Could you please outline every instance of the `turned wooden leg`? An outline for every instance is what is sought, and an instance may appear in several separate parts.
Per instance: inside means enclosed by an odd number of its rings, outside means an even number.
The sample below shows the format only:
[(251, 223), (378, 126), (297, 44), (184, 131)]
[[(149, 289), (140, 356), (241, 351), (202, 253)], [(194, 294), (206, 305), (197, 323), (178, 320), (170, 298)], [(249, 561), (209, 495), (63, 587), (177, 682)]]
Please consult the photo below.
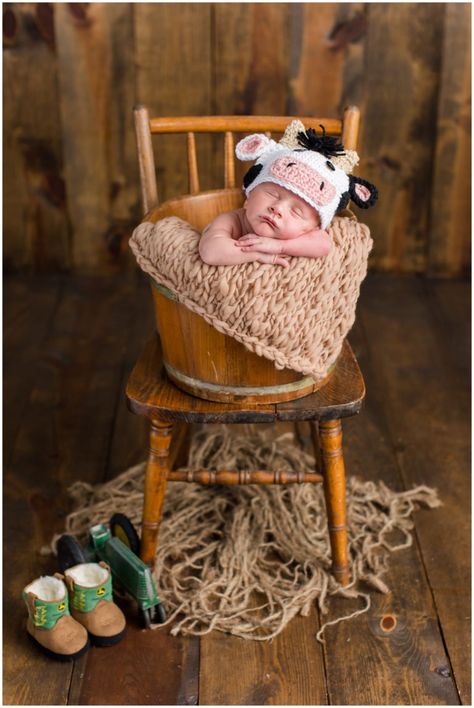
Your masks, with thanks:
[[(347, 585), (349, 581), (348, 546), (346, 519), (346, 492), (344, 462), (342, 447), (342, 430), (340, 420), (332, 420), (324, 422), (311, 421), (313, 444), (319, 448), (322, 468), (323, 480), (333, 564), (333, 572), (337, 580), (343, 585)], [(315, 448), (316, 460), (319, 455)]]
[(150, 432), (150, 446), (145, 478), (142, 534), (140, 556), (143, 561), (153, 567), (155, 560), (161, 514), (166, 488), (167, 475), (169, 468), (169, 453), (172, 436), (172, 423), (152, 420)]

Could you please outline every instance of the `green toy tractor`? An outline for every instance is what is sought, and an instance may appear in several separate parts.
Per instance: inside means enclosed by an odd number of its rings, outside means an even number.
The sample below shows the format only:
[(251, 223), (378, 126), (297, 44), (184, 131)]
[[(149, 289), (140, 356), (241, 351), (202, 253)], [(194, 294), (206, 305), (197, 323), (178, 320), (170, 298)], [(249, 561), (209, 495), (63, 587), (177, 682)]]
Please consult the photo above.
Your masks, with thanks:
[(62, 535), (58, 541), (57, 547), (59, 566), (62, 572), (71, 567), (80, 563), (104, 561), (110, 566), (113, 580), (118, 582), (128, 594), (132, 596), (137, 603), (143, 625), (148, 629), (152, 623), (163, 623), (166, 619), (166, 612), (157, 594), (150, 568), (138, 557), (140, 545), (138, 535), (132, 523), (125, 515), (117, 513), (112, 516), (109, 522), (109, 528), (104, 524), (98, 524), (91, 527), (88, 545), (83, 548), (73, 536), (66, 534)]

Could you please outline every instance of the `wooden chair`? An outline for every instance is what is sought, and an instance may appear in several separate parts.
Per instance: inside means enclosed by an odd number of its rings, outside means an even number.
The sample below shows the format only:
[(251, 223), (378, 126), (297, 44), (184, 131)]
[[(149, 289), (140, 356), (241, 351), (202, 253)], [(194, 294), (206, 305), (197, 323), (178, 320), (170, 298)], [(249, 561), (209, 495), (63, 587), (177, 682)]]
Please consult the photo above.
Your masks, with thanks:
[[(249, 352), (240, 344), (218, 332), (197, 315), (173, 300), (167, 289), (151, 285), (160, 336), (153, 335), (132, 371), (126, 389), (127, 402), (131, 412), (148, 417), (151, 422), (149, 455), (146, 469), (141, 552), (143, 561), (153, 564), (158, 541), (160, 517), (167, 481), (192, 481), (204, 484), (291, 483), (322, 482), (324, 486), (333, 563), (332, 568), (335, 578), (345, 586), (349, 581), (345, 492), (345, 477), (342, 444), (341, 418), (359, 413), (365, 393), (364, 382), (355, 357), (347, 341), (329, 377), (319, 387), (313, 386), (309, 394), (292, 400), (294, 388), (301, 376), (287, 370), (278, 373), (272, 362)], [(159, 118), (150, 119), (146, 107), (140, 106), (134, 109), (145, 221), (154, 221), (175, 214), (201, 228), (221, 211), (237, 207), (242, 203), (242, 190), (235, 187), (233, 133), (282, 132), (292, 117), (236, 116)], [(178, 427), (182, 433), (188, 423), (257, 423), (283, 421), (309, 421), (317, 464), (314, 472), (305, 474), (266, 471), (200, 470), (190, 474), (173, 469), (172, 436)], [(151, 137), (153, 133), (187, 133), (190, 194), (158, 205), (155, 169)], [(195, 132), (224, 133), (225, 189), (200, 193), (195, 144)], [(206, 357), (191, 357), (193, 367), (200, 366), (200, 379), (182, 375), (177, 371), (190, 345), (221, 352), (221, 375), (235, 376), (235, 368), (244, 356), (251, 357), (251, 366), (244, 367), (246, 377), (252, 371), (255, 378), (243, 392), (235, 387), (213, 384)], [(341, 136), (346, 149), (356, 149), (360, 113), (356, 107), (349, 107), (341, 120), (306, 117), (300, 118), (306, 127), (324, 125), (328, 134)], [(267, 398), (259, 398), (258, 378), (266, 383)]]

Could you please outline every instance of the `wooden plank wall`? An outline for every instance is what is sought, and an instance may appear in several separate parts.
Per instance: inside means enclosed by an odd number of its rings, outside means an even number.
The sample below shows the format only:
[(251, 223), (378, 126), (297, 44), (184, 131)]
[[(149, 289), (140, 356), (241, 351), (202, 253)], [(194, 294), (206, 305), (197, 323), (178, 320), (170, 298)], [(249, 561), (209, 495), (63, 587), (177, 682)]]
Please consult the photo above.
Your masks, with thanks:
[[(375, 241), (370, 265), (377, 269), (455, 276), (465, 274), (470, 264), (470, 3), (12, 3), (4, 5), (4, 256), (7, 270), (28, 269), (49, 272), (67, 269), (108, 271), (123, 263), (129, 233), (140, 217), (140, 199), (131, 107), (139, 102), (149, 106), (152, 115), (219, 114), (306, 114), (338, 116), (346, 104), (355, 103), (362, 109), (361, 162), (358, 173), (377, 184), (382, 194), (378, 207), (360, 215), (372, 229)], [(186, 192), (184, 138), (156, 136), (158, 189), (161, 199)], [(218, 136), (198, 136), (198, 152), (202, 190), (221, 186), (224, 149)]]

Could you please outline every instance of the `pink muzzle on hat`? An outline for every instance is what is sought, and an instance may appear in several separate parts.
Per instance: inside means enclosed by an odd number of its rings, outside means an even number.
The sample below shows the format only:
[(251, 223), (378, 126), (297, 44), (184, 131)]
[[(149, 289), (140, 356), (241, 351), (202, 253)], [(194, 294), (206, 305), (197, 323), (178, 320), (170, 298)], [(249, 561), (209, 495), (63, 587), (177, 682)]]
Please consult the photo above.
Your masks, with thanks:
[(274, 161), (270, 167), (269, 174), (280, 180), (291, 188), (292, 187), (301, 192), (308, 198), (318, 205), (323, 206), (331, 202), (334, 198), (336, 194), (336, 188), (326, 180), (312, 167), (310, 167), (301, 161), (292, 161), (291, 157), (285, 156)]

